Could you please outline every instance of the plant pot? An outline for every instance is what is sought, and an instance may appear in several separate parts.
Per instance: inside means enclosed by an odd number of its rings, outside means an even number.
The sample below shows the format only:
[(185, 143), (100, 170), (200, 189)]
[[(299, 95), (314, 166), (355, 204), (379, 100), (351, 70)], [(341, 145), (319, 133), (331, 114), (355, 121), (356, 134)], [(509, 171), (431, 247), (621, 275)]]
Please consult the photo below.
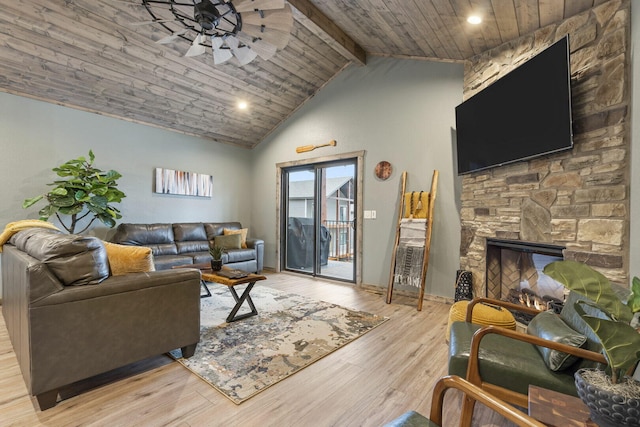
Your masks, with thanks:
[(223, 265), (223, 261), (221, 260), (211, 260), (211, 269), (214, 271), (219, 271), (221, 270)]
[(595, 371), (592, 369), (580, 369), (574, 374), (575, 382), (579, 396), (589, 409), (591, 418), (598, 426), (604, 427), (636, 426), (640, 425), (640, 399), (636, 398), (629, 398), (604, 389), (604, 388), (587, 382), (583, 376), (588, 371)]

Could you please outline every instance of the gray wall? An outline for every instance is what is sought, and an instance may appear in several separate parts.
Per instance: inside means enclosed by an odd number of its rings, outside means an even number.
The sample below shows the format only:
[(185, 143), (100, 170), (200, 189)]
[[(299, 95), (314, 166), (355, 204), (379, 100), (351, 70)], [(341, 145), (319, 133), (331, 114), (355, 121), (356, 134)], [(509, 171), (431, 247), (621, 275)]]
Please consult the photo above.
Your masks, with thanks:
[[(0, 231), (9, 222), (27, 218), (38, 218), (38, 210), (46, 204), (42, 201), (26, 211), (20, 208), (24, 199), (48, 191), (47, 185), (57, 177), (51, 169), (68, 160), (87, 155), (92, 148), (96, 157), (95, 166), (103, 170), (114, 169), (123, 174), (118, 187), (128, 195), (119, 206), (124, 219), (119, 222), (145, 222), (216, 221), (237, 220), (249, 225), (252, 204), (247, 189), (251, 186), (250, 151), (150, 127), (58, 106), (0, 92), (0, 175), (2, 179), (0, 211)], [(152, 189), (155, 167), (162, 167), (213, 175), (214, 197), (208, 198), (155, 194)], [(113, 232), (98, 222), (91, 234), (104, 238)]]
[[(453, 171), (451, 127), (455, 127), (454, 107), (462, 101), (463, 65), (455, 64), (381, 58), (369, 58), (367, 67), (350, 67), (331, 82), (252, 152), (253, 164), (254, 207), (251, 222), (256, 231), (265, 241), (265, 266), (275, 266), (276, 231), (276, 163), (365, 150), (364, 210), (377, 210), (377, 219), (364, 221), (363, 284), (387, 287), (392, 247), (394, 241), (401, 171), (408, 171), (408, 190), (429, 190), (433, 169), (439, 169), (440, 175), (436, 204), (433, 238), (426, 293), (452, 297), (455, 272), (458, 267), (460, 230), (459, 212), (455, 202), (457, 196), (454, 189), (458, 180)], [(393, 175), (386, 181), (380, 181), (374, 177), (374, 166), (384, 159), (393, 165)], [(295, 152), (296, 146), (326, 143), (334, 138), (338, 145), (301, 154)]]

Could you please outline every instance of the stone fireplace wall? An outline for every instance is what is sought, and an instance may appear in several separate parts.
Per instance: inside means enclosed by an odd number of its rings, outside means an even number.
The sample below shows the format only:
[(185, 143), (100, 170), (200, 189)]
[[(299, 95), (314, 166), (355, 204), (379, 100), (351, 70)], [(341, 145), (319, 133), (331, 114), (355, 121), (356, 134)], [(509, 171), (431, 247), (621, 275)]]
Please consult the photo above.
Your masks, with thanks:
[(572, 150), (463, 176), (461, 195), (461, 268), (472, 271), (476, 295), (485, 295), (486, 239), (493, 238), (555, 244), (566, 247), (564, 258), (585, 262), (602, 272), (611, 280), (628, 285), (630, 161), (630, 2), (626, 0), (610, 0), (586, 12), (557, 24), (551, 25), (472, 58), (465, 65), (464, 98), (468, 98), (569, 33), (574, 135), (574, 146)]

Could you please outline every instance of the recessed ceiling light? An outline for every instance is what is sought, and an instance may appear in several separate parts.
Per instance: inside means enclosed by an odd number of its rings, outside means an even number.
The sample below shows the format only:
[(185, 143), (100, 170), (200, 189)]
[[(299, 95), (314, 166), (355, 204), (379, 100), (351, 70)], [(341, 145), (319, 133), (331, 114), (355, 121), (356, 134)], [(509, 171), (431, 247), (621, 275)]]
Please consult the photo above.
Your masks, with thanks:
[(476, 15), (471, 15), (467, 18), (467, 22), (471, 24), (476, 25), (480, 24), (482, 22), (482, 18), (480, 16)]
[(238, 109), (243, 110), (247, 109), (248, 107), (248, 103), (244, 101), (239, 101), (237, 105)]

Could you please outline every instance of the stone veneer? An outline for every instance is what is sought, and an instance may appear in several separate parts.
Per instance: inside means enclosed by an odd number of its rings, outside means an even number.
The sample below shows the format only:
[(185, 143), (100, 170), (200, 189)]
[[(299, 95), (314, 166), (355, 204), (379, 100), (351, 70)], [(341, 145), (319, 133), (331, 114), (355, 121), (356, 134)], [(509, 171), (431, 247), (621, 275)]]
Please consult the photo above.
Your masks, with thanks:
[(598, 269), (611, 280), (628, 285), (630, 162), (630, 3), (626, 0), (611, 0), (558, 24), (551, 25), (472, 58), (465, 64), (464, 97), (468, 98), (569, 33), (574, 133), (574, 146), (572, 150), (463, 176), (461, 196), (461, 268), (473, 272), (476, 295), (485, 295), (486, 238), (494, 238), (560, 245), (566, 247), (564, 258), (582, 261)]

